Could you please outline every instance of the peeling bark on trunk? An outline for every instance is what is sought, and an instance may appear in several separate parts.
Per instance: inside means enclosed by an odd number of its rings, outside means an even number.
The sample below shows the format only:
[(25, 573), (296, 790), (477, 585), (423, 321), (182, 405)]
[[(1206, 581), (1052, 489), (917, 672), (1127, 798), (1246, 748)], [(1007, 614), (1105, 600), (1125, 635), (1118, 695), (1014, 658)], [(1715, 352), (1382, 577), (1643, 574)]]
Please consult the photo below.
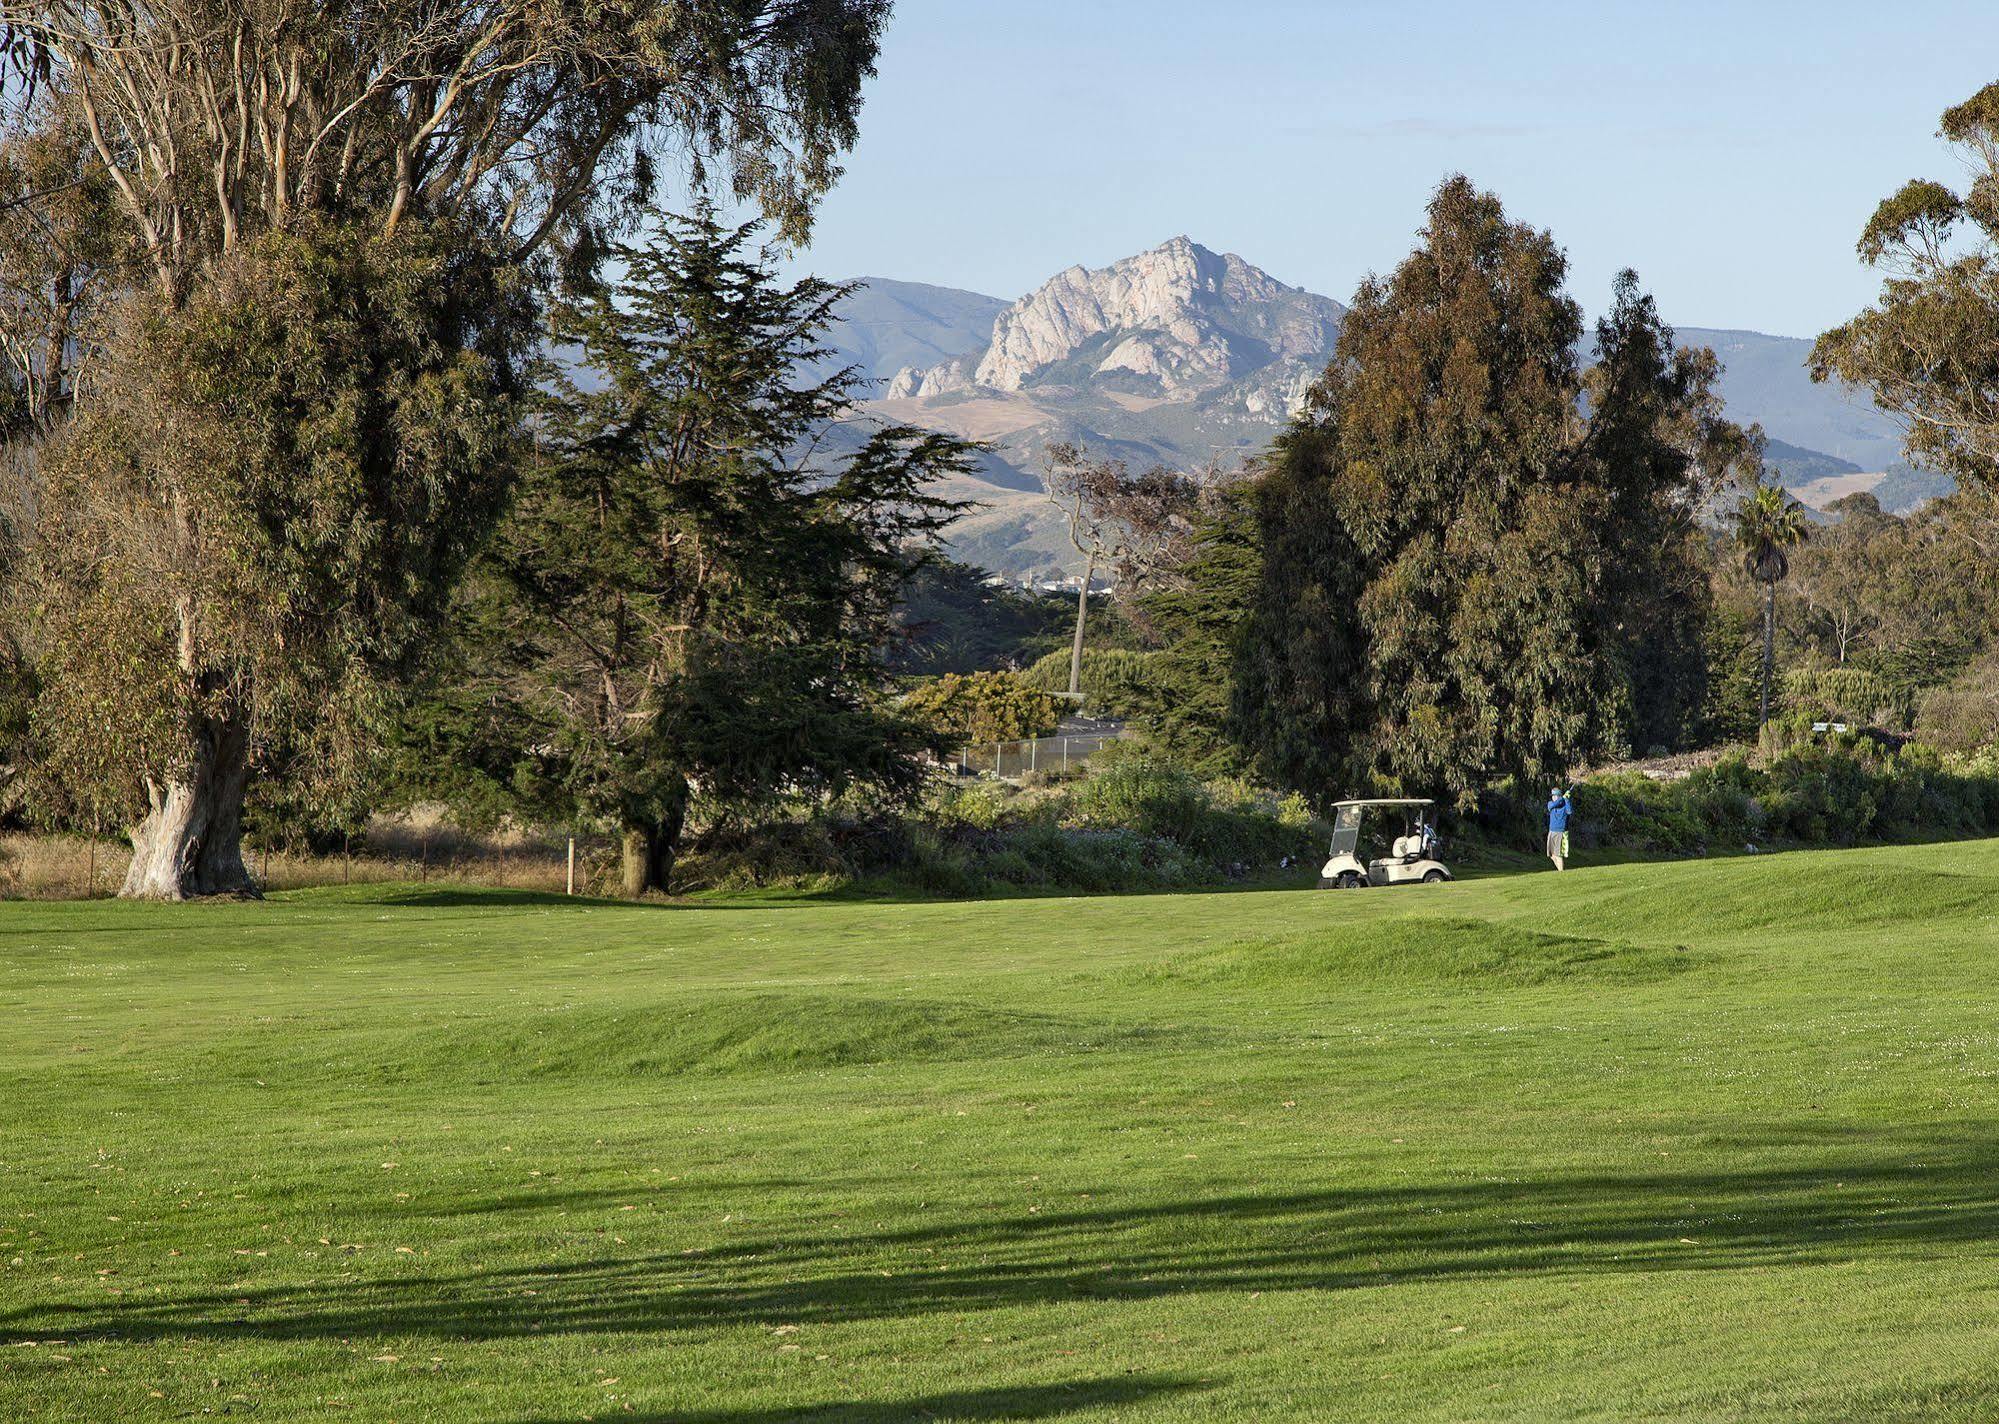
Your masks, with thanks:
[(133, 856), (120, 896), (130, 898), (179, 901), (206, 895), (255, 895), (259, 892), (244, 863), (241, 848), (242, 811), (248, 772), (248, 727), (239, 716), (204, 717), (196, 726), (188, 764), (172, 781), (150, 785), (148, 815), (132, 830)]

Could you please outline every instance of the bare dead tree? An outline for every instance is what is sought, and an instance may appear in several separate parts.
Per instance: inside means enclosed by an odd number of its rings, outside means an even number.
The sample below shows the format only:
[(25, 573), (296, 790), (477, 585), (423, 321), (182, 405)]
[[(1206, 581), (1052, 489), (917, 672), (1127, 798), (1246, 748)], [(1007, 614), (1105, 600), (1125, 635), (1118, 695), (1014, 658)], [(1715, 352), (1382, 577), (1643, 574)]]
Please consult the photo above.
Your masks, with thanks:
[(1092, 455), (1077, 443), (1063, 442), (1050, 446), (1043, 471), (1048, 497), (1063, 514), (1071, 543), (1085, 559), (1072, 644), (1068, 696), (1080, 699), (1081, 666), (1090, 587), (1100, 566), (1109, 572), (1120, 597), (1142, 616), (1137, 598), (1184, 565), (1196, 539), (1196, 519), (1208, 500), (1239, 475), (1214, 463), (1192, 474), (1155, 465), (1135, 475), (1122, 458)]

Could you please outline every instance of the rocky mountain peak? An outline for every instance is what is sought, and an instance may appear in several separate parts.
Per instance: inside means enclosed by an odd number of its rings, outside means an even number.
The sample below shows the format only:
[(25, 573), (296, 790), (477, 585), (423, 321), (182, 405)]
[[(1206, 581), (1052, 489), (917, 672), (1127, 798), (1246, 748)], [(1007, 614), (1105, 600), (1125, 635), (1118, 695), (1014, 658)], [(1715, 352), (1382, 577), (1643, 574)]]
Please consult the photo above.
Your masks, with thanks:
[(982, 388), (1008, 393), (1053, 384), (1180, 400), (1191, 399), (1294, 360), (1323, 364), (1336, 338), (1343, 307), (1330, 300), (1283, 284), (1235, 254), (1218, 254), (1183, 235), (1099, 269), (1071, 266), (998, 314), (986, 350), (932, 368), (899, 370), (886, 393), (890, 398), (926, 397)]
[(1342, 310), (1333, 302), (1284, 286), (1235, 255), (1221, 256), (1183, 236), (1100, 269), (1070, 267), (1002, 313), (995, 322), (993, 341), (973, 372), (974, 383), (1004, 391), (1020, 390), (1048, 368), (1087, 355), (1089, 368), (1062, 373), (1082, 380), (1119, 373), (1136, 384), (1154, 383), (1167, 396), (1221, 385), (1273, 360), (1329, 351)]

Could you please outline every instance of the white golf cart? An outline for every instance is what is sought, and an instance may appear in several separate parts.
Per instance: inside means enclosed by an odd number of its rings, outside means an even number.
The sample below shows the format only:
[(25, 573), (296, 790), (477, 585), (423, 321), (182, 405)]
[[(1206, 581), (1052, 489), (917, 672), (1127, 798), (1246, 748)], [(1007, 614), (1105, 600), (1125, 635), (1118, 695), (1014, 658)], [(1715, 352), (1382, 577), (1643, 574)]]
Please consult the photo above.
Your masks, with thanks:
[[(1428, 799), (1368, 799), (1337, 802), (1329, 858), (1321, 870), (1320, 887), (1341, 889), (1447, 881), (1453, 878), (1449, 869), (1437, 856), (1439, 841), (1436, 830), (1435, 802)], [(1362, 829), (1370, 812), (1384, 812), (1403, 829), (1390, 843), (1384, 856), (1362, 860)]]

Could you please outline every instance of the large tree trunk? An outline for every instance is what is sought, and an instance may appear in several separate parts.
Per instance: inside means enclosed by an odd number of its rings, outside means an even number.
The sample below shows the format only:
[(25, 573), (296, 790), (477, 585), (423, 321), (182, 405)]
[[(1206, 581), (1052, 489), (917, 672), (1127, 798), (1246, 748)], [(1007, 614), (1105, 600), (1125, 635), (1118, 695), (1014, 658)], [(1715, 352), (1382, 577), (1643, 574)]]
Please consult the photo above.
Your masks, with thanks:
[(1769, 717), (1774, 651), (1774, 603), (1776, 583), (1772, 580), (1766, 583), (1766, 602), (1764, 624), (1764, 640), (1759, 729), (1768, 723)]
[(621, 844), (621, 894), (626, 898), (637, 899), (654, 889), (663, 889), (670, 876), (671, 864), (669, 859), (662, 865), (662, 839), (652, 824), (628, 822), (622, 829)]
[(246, 868), (241, 851), (242, 811), (248, 773), (248, 726), (240, 715), (205, 716), (197, 723), (187, 764), (171, 780), (149, 784), (150, 810), (132, 831), (133, 857), (120, 894), (124, 897), (178, 901), (205, 895), (256, 895), (257, 889)]
[(637, 812), (627, 811), (622, 829), (621, 854), (621, 891), (625, 898), (638, 899), (650, 892), (668, 893), (686, 818), (688, 793), (684, 784), (668, 790), (661, 802)]

